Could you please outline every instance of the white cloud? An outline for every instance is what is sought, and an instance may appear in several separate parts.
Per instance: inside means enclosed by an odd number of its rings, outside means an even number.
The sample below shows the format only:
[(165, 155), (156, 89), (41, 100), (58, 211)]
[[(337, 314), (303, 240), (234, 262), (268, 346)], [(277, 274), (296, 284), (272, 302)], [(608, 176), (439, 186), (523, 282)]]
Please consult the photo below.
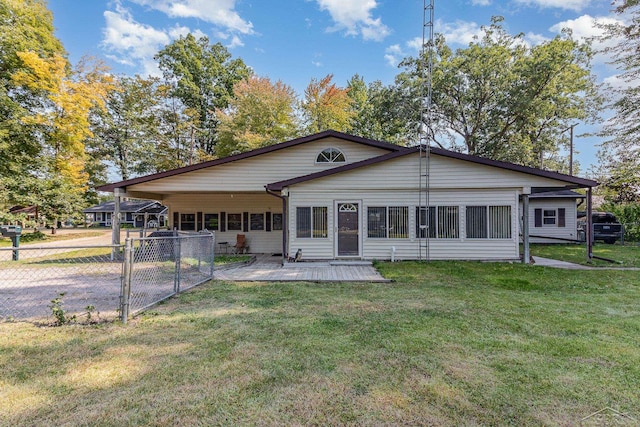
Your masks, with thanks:
[(316, 61), (311, 61), (312, 65), (313, 65), (317, 67), (322, 67), (322, 62)]
[(116, 4), (116, 11), (105, 11), (104, 15), (106, 23), (103, 33), (102, 46), (107, 50), (109, 57), (120, 63), (128, 65), (139, 64), (146, 74), (158, 75), (159, 71), (153, 57), (157, 51), (170, 42), (171, 38), (166, 32), (135, 21), (127, 10)]
[(471, 3), (472, 5), (477, 6), (487, 6), (491, 5), (491, 0), (472, 0)]
[(474, 22), (458, 20), (452, 23), (444, 23), (440, 21), (435, 23), (439, 33), (443, 34), (447, 43), (450, 43), (463, 45), (467, 45), (478, 38), (482, 38), (483, 32), (480, 25)]
[(195, 18), (208, 22), (232, 32), (248, 35), (254, 33), (252, 23), (244, 20), (240, 16), (235, 10), (235, 0), (130, 0), (133, 2), (160, 11), (173, 18)]
[(598, 53), (595, 58), (595, 62), (607, 62), (612, 59), (602, 52), (607, 48), (617, 45), (622, 39), (611, 39), (604, 42), (598, 39), (600, 37), (604, 35), (604, 30), (597, 25), (600, 24), (610, 24), (623, 23), (619, 20), (611, 17), (599, 17), (595, 18), (589, 15), (583, 15), (575, 19), (563, 21), (556, 24), (548, 29), (553, 32), (561, 33), (563, 29), (570, 29), (574, 39), (581, 40), (593, 40), (592, 47)]
[(529, 32), (524, 35), (524, 40), (526, 45), (529, 46), (533, 46), (541, 44), (547, 41), (549, 41), (549, 38), (542, 35)]
[(382, 22), (380, 18), (373, 18), (371, 12), (378, 6), (376, 0), (316, 0), (321, 10), (329, 12), (335, 24), (333, 27), (329, 28), (330, 31), (345, 31), (347, 35), (361, 35), (364, 40), (371, 40), (380, 41), (390, 34), (390, 29)]
[(396, 67), (405, 55), (405, 53), (399, 44), (395, 44), (390, 46), (386, 48), (384, 57), (388, 64), (392, 66), (392, 67)]
[(516, 0), (517, 3), (523, 4), (529, 6), (536, 6), (543, 9), (550, 8), (555, 8), (567, 10), (572, 10), (578, 12), (588, 7), (592, 0)]

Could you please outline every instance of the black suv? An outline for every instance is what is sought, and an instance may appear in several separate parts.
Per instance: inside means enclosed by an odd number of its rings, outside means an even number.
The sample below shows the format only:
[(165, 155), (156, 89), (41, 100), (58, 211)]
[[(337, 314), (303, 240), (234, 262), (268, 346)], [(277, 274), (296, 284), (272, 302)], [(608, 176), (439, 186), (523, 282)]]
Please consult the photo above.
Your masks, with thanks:
[[(622, 226), (618, 221), (614, 214), (607, 212), (592, 212), (593, 232), (593, 237), (594, 241), (604, 241), (605, 243), (612, 244), (621, 239), (622, 235)], [(586, 215), (584, 212), (578, 213), (578, 228), (583, 236), (587, 226)]]

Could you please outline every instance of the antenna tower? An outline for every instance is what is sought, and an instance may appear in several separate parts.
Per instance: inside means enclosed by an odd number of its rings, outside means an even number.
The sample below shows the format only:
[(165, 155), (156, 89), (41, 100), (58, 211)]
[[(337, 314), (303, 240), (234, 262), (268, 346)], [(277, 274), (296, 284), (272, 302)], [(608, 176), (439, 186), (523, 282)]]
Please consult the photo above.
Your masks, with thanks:
[(420, 139), (419, 146), (420, 171), (419, 184), (419, 203), (417, 219), (419, 225), (418, 230), (419, 256), (420, 260), (429, 261), (429, 237), (433, 232), (429, 228), (433, 221), (430, 220), (429, 197), (430, 175), (430, 151), (431, 129), (432, 99), (432, 81), (434, 42), (434, 0), (423, 0), (423, 18), (422, 41), (421, 58), (419, 62), (421, 83), (420, 121), (419, 126)]

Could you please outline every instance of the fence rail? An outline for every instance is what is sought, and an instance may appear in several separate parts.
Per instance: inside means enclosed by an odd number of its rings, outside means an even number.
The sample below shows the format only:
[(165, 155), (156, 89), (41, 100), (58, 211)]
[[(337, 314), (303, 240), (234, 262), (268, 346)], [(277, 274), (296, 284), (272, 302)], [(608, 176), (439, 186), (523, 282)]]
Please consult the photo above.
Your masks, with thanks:
[(81, 246), (0, 248), (0, 320), (30, 320), (37, 321), (52, 317), (55, 300), (69, 316), (89, 317), (93, 320), (110, 320), (119, 318), (125, 322), (129, 317), (162, 300), (213, 278), (215, 236), (210, 233), (200, 233), (158, 237), (129, 238), (124, 245)]

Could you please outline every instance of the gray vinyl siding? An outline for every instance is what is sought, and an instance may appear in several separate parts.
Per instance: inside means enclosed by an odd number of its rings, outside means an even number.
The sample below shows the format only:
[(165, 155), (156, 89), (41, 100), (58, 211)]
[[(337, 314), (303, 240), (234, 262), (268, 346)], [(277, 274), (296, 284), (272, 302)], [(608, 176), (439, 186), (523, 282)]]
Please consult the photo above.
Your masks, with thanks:
[[(301, 248), (305, 259), (335, 259), (336, 231), (334, 201), (359, 203), (360, 233), (360, 239), (362, 258), (371, 259), (387, 260), (391, 258), (392, 248), (395, 247), (395, 260), (419, 259), (420, 241), (415, 234), (416, 225), (415, 210), (418, 203), (418, 191), (389, 192), (377, 190), (361, 191), (340, 191), (306, 192), (303, 184), (291, 189), (289, 197), (289, 211), (293, 214), (298, 206), (324, 206), (328, 208), (329, 233), (327, 239), (298, 239), (295, 235), (295, 214), (289, 216), (289, 226), (292, 231), (289, 238), (291, 254)], [(429, 258), (442, 260), (459, 259), (494, 260), (517, 259), (519, 255), (517, 214), (518, 192), (514, 189), (497, 190), (451, 191), (435, 190), (430, 193), (430, 206), (459, 206), (459, 239), (429, 239)], [(492, 205), (511, 206), (511, 239), (467, 239), (465, 235), (465, 205), (487, 205), (489, 200)], [(407, 206), (409, 210), (409, 239), (367, 238), (367, 209), (371, 206)]]
[[(501, 188), (545, 187), (564, 187), (566, 183), (551, 179), (460, 160), (436, 155), (432, 155), (430, 162), (430, 189), (468, 189)], [(420, 174), (418, 154), (403, 156), (384, 162), (346, 172), (336, 175), (305, 182), (303, 187), (308, 191), (320, 191), (326, 188), (338, 190), (359, 189), (365, 190), (370, 188), (396, 190), (401, 189), (414, 189), (418, 187)]]
[(345, 163), (315, 163), (316, 158), (319, 152), (326, 148), (333, 147), (342, 151), (346, 158), (346, 163), (351, 163), (386, 154), (387, 150), (333, 138), (328, 138), (283, 150), (276, 151), (258, 156), (221, 165), (135, 185), (128, 187), (128, 191), (137, 192), (161, 193), (183, 191), (193, 192), (230, 191), (263, 191), (266, 184), (300, 176), (344, 165)]
[[(529, 227), (529, 234), (543, 236), (577, 240), (577, 207), (575, 199), (549, 199), (545, 200), (537, 199), (530, 199)], [(549, 226), (535, 227), (535, 209), (553, 209), (557, 211), (560, 207), (565, 209), (565, 227), (558, 227), (557, 222), (555, 226)], [(561, 240), (538, 238), (540, 237), (530, 237), (530, 243), (569, 243)]]
[[(163, 202), (169, 209), (169, 217), (171, 222), (173, 218), (173, 212), (184, 213), (218, 213), (222, 212), (228, 213), (264, 213), (268, 212), (275, 213), (282, 213), (282, 200), (264, 193), (250, 194), (183, 194), (169, 195)], [(217, 243), (228, 242), (230, 246), (235, 244), (238, 234), (245, 234), (249, 244), (251, 252), (258, 253), (282, 253), (282, 231), (278, 230), (266, 231), (241, 231), (216, 231), (216, 250), (222, 249)], [(176, 226), (172, 222), (171, 229)]]

